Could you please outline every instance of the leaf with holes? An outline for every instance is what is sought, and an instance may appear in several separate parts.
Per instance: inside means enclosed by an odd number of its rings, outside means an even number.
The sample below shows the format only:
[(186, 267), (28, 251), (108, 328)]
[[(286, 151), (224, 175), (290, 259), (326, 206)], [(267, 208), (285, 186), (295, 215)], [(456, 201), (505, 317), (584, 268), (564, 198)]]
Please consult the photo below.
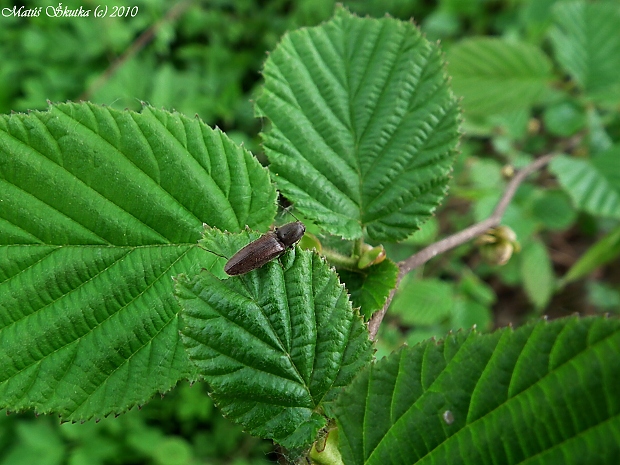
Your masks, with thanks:
[[(287, 448), (300, 448), (314, 441), (319, 430), (327, 424), (322, 412), (324, 404), (335, 396), (371, 358), (372, 352), (367, 330), (360, 317), (352, 308), (345, 290), (334, 271), (315, 253), (295, 248), (285, 253), (282, 257), (246, 274), (221, 280), (207, 269), (192, 278), (179, 276), (176, 290), (181, 307), (183, 341), (187, 351), (212, 390), (212, 396), (225, 415), (245, 428), (251, 434), (272, 439)], [(254, 233), (222, 234), (208, 229), (203, 246), (230, 254), (257, 237)]]
[(266, 61), (263, 72), (265, 83), (257, 102), (257, 113), (271, 120), (271, 129), (263, 134), (265, 152), (270, 162), (269, 168), (276, 185), (304, 215), (329, 232), (349, 239), (360, 238), (365, 232), (375, 240), (401, 240), (417, 229), (429, 217), (445, 195), (458, 139), (458, 105), (450, 90), (439, 48), (424, 38), (414, 24), (389, 18), (373, 19), (356, 17), (340, 8), (333, 19), (318, 27), (302, 29), (286, 35)]
[(620, 320), (599, 318), (578, 319), (574, 317), (550, 322), (542, 321), (516, 329), (506, 328), (485, 336), (474, 332), (451, 335), (438, 343), (430, 340), (413, 347), (405, 347), (362, 372), (338, 399), (331, 409), (337, 420), (340, 446), (345, 464), (445, 464), (516, 463), (613, 464), (620, 455), (620, 403), (618, 393), (620, 362), (617, 356), (620, 345)]
[(0, 407), (12, 410), (33, 409), (41, 413), (57, 412), (65, 420), (80, 420), (120, 412), (174, 386), (179, 379), (196, 375), (179, 340), (177, 310), (171, 277), (183, 272), (195, 273), (212, 262), (212, 256), (197, 246), (203, 223), (238, 231), (246, 224), (264, 229), (274, 220), (276, 195), (267, 173), (247, 151), (234, 144), (220, 131), (210, 129), (198, 120), (144, 106), (141, 113), (114, 110), (90, 104), (52, 104), (49, 111), (0, 117)]

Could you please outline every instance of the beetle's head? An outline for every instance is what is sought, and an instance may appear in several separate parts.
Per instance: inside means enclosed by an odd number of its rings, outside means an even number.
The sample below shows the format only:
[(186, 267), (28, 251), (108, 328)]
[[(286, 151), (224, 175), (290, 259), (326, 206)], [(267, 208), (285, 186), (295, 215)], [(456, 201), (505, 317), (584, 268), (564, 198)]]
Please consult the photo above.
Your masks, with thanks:
[(305, 228), (304, 224), (299, 221), (286, 224), (278, 228), (276, 228), (275, 232), (278, 238), (287, 248), (293, 245), (300, 240), (303, 236), (305, 232)]

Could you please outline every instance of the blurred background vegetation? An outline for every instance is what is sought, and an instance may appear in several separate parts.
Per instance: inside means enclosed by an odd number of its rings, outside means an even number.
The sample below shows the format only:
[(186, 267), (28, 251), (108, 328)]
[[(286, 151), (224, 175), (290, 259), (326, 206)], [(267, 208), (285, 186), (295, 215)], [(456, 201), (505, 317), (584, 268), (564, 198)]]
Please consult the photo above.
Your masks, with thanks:
[[(620, 14), (617, 2), (581, 2), (557, 0), (358, 0), (341, 2), (355, 13), (377, 17), (387, 14), (405, 20), (413, 18), (430, 40), (440, 40), (449, 62), (455, 93), (464, 98), (463, 138), (450, 193), (435, 217), (404, 243), (388, 246), (389, 257), (400, 261), (422, 247), (487, 217), (500, 196), (512, 168), (524, 166), (537, 156), (557, 150), (572, 150), (573, 157), (562, 158), (521, 187), (503, 222), (515, 232), (519, 245), (506, 265), (499, 266), (493, 252), (470, 243), (433, 260), (404, 281), (379, 334), (378, 358), (401, 345), (474, 325), (483, 331), (548, 315), (618, 313), (620, 303), (620, 175)], [(32, 18), (0, 17), (0, 112), (46, 109), (47, 101), (86, 100), (119, 108), (140, 109), (141, 101), (201, 118), (209, 125), (218, 126), (261, 158), (258, 134), (263, 123), (254, 117), (251, 101), (259, 86), (262, 62), (286, 30), (316, 25), (332, 16), (336, 2), (329, 0), (224, 0), (173, 2), (162, 0), (118, 1), (107, 5), (139, 6), (137, 16), (125, 18), (51, 18), (43, 14)], [(170, 393), (124, 415), (79, 425), (59, 425), (57, 418), (37, 418), (27, 414), (0, 417), (0, 465), (113, 464), (179, 465), (220, 463), (255, 464), (278, 460), (271, 444), (246, 435), (215, 411), (203, 385), (181, 385)], [(44, 7), (58, 5), (36, 1), (10, 4), (3, 0), (2, 7)], [(63, 1), (68, 8), (95, 9), (96, 1)], [(575, 30), (582, 22), (587, 31)]]

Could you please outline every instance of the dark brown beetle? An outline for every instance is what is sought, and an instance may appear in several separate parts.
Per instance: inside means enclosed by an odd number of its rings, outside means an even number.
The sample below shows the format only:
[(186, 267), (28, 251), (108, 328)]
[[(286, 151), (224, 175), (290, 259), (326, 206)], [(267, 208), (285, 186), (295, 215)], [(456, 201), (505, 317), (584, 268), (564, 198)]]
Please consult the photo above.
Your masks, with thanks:
[(243, 274), (258, 268), (282, 254), (300, 240), (305, 232), (305, 226), (299, 220), (285, 225), (267, 233), (241, 249), (234, 256), (229, 259), (224, 268), (224, 271), (231, 276)]

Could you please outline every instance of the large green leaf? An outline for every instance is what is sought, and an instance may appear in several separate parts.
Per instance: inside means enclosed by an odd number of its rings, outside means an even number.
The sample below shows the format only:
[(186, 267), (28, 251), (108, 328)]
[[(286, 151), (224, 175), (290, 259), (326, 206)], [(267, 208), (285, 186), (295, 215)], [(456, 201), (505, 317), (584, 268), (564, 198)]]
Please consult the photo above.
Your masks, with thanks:
[(248, 152), (232, 143), (222, 132), (206, 127), (201, 121), (144, 106), (142, 113), (116, 111), (89, 104), (52, 105), (48, 111), (0, 117), (0, 406), (12, 410), (33, 408), (38, 412), (58, 412), (64, 419), (77, 420), (119, 412), (149, 399), (155, 392), (168, 390), (180, 379), (194, 373), (179, 340), (177, 310), (171, 277), (183, 272), (194, 273), (212, 261), (211, 255), (197, 247), (203, 222), (233, 230), (246, 224), (265, 229), (275, 215), (275, 194), (267, 173)]
[(427, 341), (414, 347), (406, 347), (377, 363), (360, 374), (338, 399), (333, 410), (339, 427), (339, 442), (345, 464), (423, 464), (440, 463), (461, 464), (500, 463), (616, 464), (620, 453), (620, 357), (620, 320), (599, 318), (578, 319), (574, 317), (550, 322), (542, 321), (513, 330), (509, 327), (486, 336), (474, 332), (451, 335), (441, 342)]
[(518, 43), (492, 38), (474, 38), (463, 41), (451, 49), (448, 55), (449, 71), (453, 79), (452, 83), (455, 94), (463, 97), (463, 104), (466, 115), (471, 114), (484, 116), (527, 108), (538, 101), (547, 90), (547, 85), (550, 78), (551, 64), (545, 54), (536, 46), (525, 43)]
[[(191, 278), (183, 275), (178, 278), (177, 293), (181, 306), (183, 340), (190, 357), (213, 390), (212, 396), (225, 415), (241, 425), (252, 434), (273, 439), (287, 448), (300, 448), (314, 441), (319, 430), (327, 424), (322, 412), (323, 403), (333, 399), (340, 388), (347, 385), (358, 371), (370, 361), (372, 353), (367, 330), (360, 317), (352, 308), (345, 289), (332, 268), (315, 253), (297, 248), (258, 269), (236, 277), (221, 279), (206, 270)], [(228, 256), (258, 236), (249, 232), (223, 235), (207, 229), (203, 245), (211, 250), (222, 252)]]
[(553, 159), (550, 165), (550, 170), (558, 177), (558, 181), (569, 195), (577, 208), (597, 216), (620, 218), (620, 151), (617, 147), (600, 155), (593, 160), (578, 159), (565, 156), (558, 156)]
[(404, 239), (428, 218), (445, 194), (454, 157), (458, 134), (458, 106), (449, 88), (439, 48), (425, 39), (413, 24), (389, 18), (373, 19), (355, 17), (340, 8), (333, 19), (318, 27), (299, 30), (285, 36), (264, 65), (265, 85), (257, 101), (257, 112), (271, 121), (271, 129), (263, 135), (264, 146), (276, 184), (301, 212), (329, 232), (349, 239), (362, 237), (365, 228), (371, 238), (379, 240)]
[(591, 97), (609, 104), (620, 101), (620, 35), (617, 30), (620, 19), (620, 5), (617, 1), (593, 3), (582, 1), (573, 1), (569, 2), (558, 2), (554, 8), (554, 26), (550, 31), (550, 35), (557, 59), (562, 66)]

